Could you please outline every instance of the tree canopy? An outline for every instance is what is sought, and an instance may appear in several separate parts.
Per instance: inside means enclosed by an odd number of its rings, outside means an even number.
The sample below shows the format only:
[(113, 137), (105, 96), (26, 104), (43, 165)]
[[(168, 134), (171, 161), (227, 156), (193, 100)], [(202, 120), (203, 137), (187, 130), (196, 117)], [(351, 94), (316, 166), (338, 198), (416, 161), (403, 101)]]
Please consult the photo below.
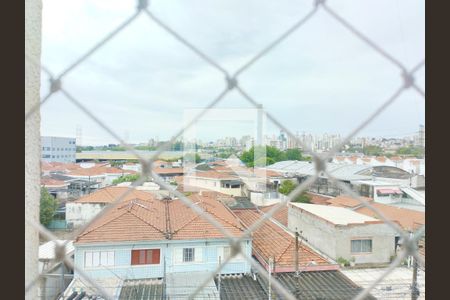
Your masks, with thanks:
[[(290, 180), (286, 180), (281, 183), (281, 184), (278, 190), (281, 194), (286, 195), (290, 194), (297, 186), (297, 184)], [(311, 197), (305, 193), (307, 192), (303, 192), (292, 200), (292, 202), (306, 203), (310, 203), (311, 198), (309, 198)]]
[(115, 185), (124, 182), (133, 182), (139, 179), (140, 175), (141, 174), (127, 174), (129, 175), (125, 175), (118, 177), (120, 178), (115, 179), (112, 181), (112, 185)]
[[(251, 148), (247, 151), (244, 151), (240, 157), (241, 161), (245, 163), (248, 167), (259, 166), (263, 166), (272, 164), (276, 162), (290, 160), (305, 160), (300, 150), (298, 149), (289, 149), (282, 151), (275, 147), (271, 146), (256, 146)], [(257, 157), (255, 162), (255, 149), (256, 151), (256, 155)], [(264, 154), (265, 150), (265, 156), (260, 156)]]
[(40, 223), (45, 226), (49, 224), (52, 220), (55, 213), (58, 207), (58, 202), (56, 198), (51, 195), (45, 187), (41, 187), (40, 208)]

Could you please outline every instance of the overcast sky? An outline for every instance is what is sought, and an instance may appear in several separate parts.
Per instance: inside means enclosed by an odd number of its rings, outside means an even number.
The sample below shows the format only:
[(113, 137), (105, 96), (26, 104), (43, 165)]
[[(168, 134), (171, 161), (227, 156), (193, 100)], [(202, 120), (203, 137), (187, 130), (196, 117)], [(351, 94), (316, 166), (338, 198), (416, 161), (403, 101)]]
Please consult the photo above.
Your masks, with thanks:
[[(348, 133), (395, 92), (402, 82), (399, 69), (354, 36), (323, 10), (319, 10), (315, 16), (277, 47), (241, 75), (238, 80), (243, 88), (292, 131), (315, 133)], [(129, 26), (63, 79), (64, 87), (121, 136), (132, 142), (145, 142), (154, 137), (164, 140), (173, 135), (183, 124), (186, 109), (204, 107), (225, 88), (224, 76), (171, 36), (146, 16), (142, 14)], [(151, 11), (186, 39), (203, 51), (231, 73), (237, 69), (311, 10), (313, 1), (217, 0), (160, 0), (150, 2)], [(88, 50), (98, 41), (135, 12), (136, 1), (114, 0), (43, 0), (43, 26), (42, 63), (56, 75)], [(328, 5), (410, 69), (425, 58), (424, 1), (399, 0), (329, 1)], [(99, 127), (63, 96), (56, 94), (41, 108), (42, 118), (41, 135), (64, 136), (76, 136), (76, 127), (82, 127), (82, 145), (95, 145), (116, 142), (109, 134)], [(413, 91), (407, 91), (359, 135), (369, 136), (396, 136), (413, 134), (424, 121), (425, 100)], [(250, 104), (236, 92), (230, 92), (217, 108), (251, 108)], [(247, 134), (225, 124), (216, 130), (206, 130), (205, 140)], [(425, 90), (425, 72), (422, 68), (417, 74), (418, 84)], [(41, 95), (48, 90), (47, 78), (43, 73)]]

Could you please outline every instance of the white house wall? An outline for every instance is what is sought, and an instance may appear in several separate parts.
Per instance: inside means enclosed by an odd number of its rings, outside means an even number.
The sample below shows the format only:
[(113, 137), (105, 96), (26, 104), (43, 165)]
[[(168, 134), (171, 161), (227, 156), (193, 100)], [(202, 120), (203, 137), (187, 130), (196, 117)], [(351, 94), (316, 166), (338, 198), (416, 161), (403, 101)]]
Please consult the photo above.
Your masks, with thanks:
[(97, 203), (70, 203), (70, 202), (66, 204), (66, 223), (73, 223), (73, 226), (76, 227), (80, 226), (86, 223), (99, 213), (103, 209), (105, 205)]
[[(355, 263), (381, 264), (390, 262), (391, 257), (395, 252), (395, 240), (396, 232), (386, 224), (366, 224), (347, 226), (336, 226), (318, 217), (305, 212), (302, 213), (299, 209), (289, 207), (288, 212), (288, 228), (293, 231), (297, 230), (302, 231), (302, 235), (305, 236), (310, 244), (336, 261), (340, 257), (349, 260), (353, 257), (355, 258)], [(372, 253), (366, 254), (351, 254), (351, 239), (372, 238)]]

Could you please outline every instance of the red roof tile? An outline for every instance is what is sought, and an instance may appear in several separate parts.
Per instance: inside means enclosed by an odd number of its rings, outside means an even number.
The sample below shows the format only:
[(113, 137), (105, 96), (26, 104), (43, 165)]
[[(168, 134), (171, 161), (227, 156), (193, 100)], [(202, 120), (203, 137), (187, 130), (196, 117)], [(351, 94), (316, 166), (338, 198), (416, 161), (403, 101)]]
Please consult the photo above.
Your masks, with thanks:
[[(359, 200), (349, 196), (345, 195), (341, 195), (339, 196), (334, 198), (330, 198), (326, 201), (325, 205), (329, 205), (341, 207), (353, 208), (362, 205), (360, 201)], [(370, 198), (364, 197), (360, 197), (360, 199), (364, 201), (370, 202), (373, 200)]]
[[(117, 204), (108, 212), (96, 220), (81, 234), (77, 237), (76, 242), (81, 243), (103, 242), (120, 241), (124, 242), (131, 241), (149, 241), (170, 239), (179, 240), (205, 239), (212, 238), (224, 238), (225, 236), (214, 226), (200, 217), (180, 200), (161, 200), (153, 199), (147, 200), (135, 199), (131, 199)], [(235, 237), (241, 237), (245, 229), (242, 224), (230, 210), (221, 203), (208, 195), (201, 195), (195, 194), (190, 197), (192, 201), (208, 212), (214, 218), (227, 230)], [(168, 216), (168, 223), (166, 223), (166, 216)]]
[(41, 180), (41, 186), (52, 187), (59, 187), (68, 186), (69, 184), (64, 182), (63, 180), (59, 180), (47, 177), (42, 177)]
[(309, 192), (305, 193), (310, 197), (310, 203), (314, 204), (327, 205), (328, 205), (327, 201), (333, 198), (330, 196), (318, 194), (313, 193)]
[[(253, 232), (253, 238), (252, 242), (253, 254), (266, 267), (270, 257), (275, 258), (275, 272), (292, 272), (295, 268), (295, 259), (294, 255), (295, 249), (295, 238), (285, 230), (270, 220), (266, 220), (260, 227)], [(303, 243), (299, 248), (299, 267), (306, 267), (312, 260), (316, 263), (318, 268), (332, 265), (326, 259)], [(233, 211), (244, 223), (246, 226), (250, 226), (262, 217), (262, 213), (252, 209), (239, 209)]]
[[(106, 204), (114, 202), (117, 198), (124, 194), (130, 188), (126, 187), (110, 186), (105, 188), (99, 189), (94, 192), (90, 194), (85, 195), (74, 201), (76, 203), (106, 203)], [(143, 191), (137, 190), (133, 190), (125, 196), (124, 200), (129, 200), (139, 198), (137, 199), (147, 200), (154, 199), (153, 194)]]
[[(425, 224), (425, 213), (423, 212), (413, 210), (404, 208), (401, 208), (393, 206), (375, 202), (371, 202), (371, 205), (377, 209), (388, 219), (392, 221), (395, 221), (400, 224), (402, 228), (409, 231), (413, 231), (420, 226)], [(368, 208), (362, 207), (355, 210), (356, 212), (379, 219), (378, 215)]]
[[(287, 227), (288, 225), (288, 208), (287, 206), (283, 206), (283, 207), (276, 211), (272, 216), (273, 220), (274, 219), (283, 225)], [(265, 213), (269, 212), (276, 204), (271, 205), (262, 207), (259, 207), (259, 209)]]

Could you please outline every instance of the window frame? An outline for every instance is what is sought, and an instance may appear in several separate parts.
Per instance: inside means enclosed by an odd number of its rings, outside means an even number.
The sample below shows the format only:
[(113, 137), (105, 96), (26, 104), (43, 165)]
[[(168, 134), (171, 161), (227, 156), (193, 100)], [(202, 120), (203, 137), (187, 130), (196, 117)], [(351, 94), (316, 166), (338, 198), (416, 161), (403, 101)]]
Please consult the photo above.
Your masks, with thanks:
[[(361, 255), (372, 254), (373, 252), (373, 238), (371, 237), (363, 237), (359, 238), (352, 238), (350, 241), (350, 253), (353, 255)], [(353, 248), (352, 245), (354, 241), (360, 241), (360, 249), (361, 251), (355, 252), (353, 252)], [(363, 246), (362, 242), (364, 241), (370, 241), (370, 251), (363, 251), (362, 252)]]
[[(84, 268), (86, 269), (90, 269), (106, 267), (112, 267), (116, 265), (115, 258), (115, 251), (113, 250), (95, 251), (90, 250), (84, 252)], [(102, 264), (102, 257), (106, 257), (106, 264)], [(89, 255), (90, 259), (88, 260)], [(88, 261), (90, 261), (89, 265)], [(93, 263), (96, 262), (96, 264)]]
[[(137, 266), (156, 266), (161, 265), (161, 248), (138, 248), (136, 249), (131, 249), (130, 254), (130, 266), (136, 267)], [(139, 251), (138, 263), (133, 263), (133, 252), (135, 251)], [(158, 263), (152, 263), (154, 255), (153, 251), (157, 250), (158, 255), (159, 253), (158, 259)], [(140, 262), (141, 258), (141, 251), (145, 251), (144, 258), (144, 262), (142, 263)], [(148, 251), (151, 251), (151, 255), (150, 262), (148, 262)]]
[[(191, 263), (195, 262), (195, 247), (191, 247), (187, 248), (182, 248), (182, 263)], [(188, 250), (192, 250), (191, 256), (191, 260), (185, 260), (186, 255), (185, 252), (186, 251)]]

